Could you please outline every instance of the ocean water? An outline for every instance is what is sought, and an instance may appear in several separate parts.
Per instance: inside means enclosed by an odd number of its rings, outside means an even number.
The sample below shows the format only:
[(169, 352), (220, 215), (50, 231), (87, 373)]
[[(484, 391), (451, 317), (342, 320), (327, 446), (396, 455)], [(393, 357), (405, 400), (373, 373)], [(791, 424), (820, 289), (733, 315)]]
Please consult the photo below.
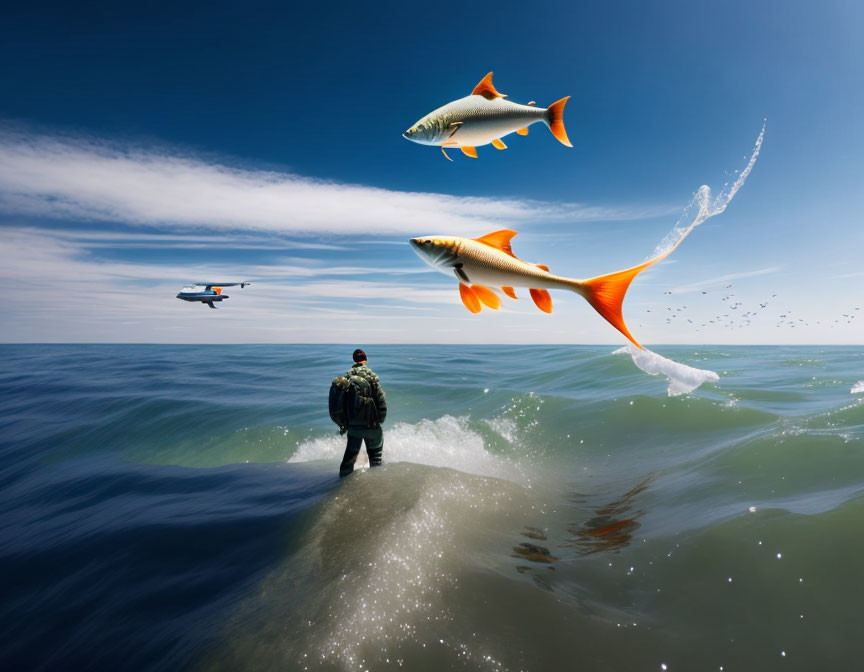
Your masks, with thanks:
[(864, 556), (864, 396), (849, 393), (864, 376), (864, 347), (658, 347), (660, 355), (720, 374), (720, 380), (681, 397), (668, 398), (666, 380), (645, 375), (611, 347), (367, 346), (371, 365), (383, 379), (389, 403), (383, 467), (336, 478), (344, 442), (326, 416), (328, 382), (347, 368), (351, 346), (0, 346), (0, 668), (14, 670), (648, 670), (854, 670), (864, 666), (861, 611)]

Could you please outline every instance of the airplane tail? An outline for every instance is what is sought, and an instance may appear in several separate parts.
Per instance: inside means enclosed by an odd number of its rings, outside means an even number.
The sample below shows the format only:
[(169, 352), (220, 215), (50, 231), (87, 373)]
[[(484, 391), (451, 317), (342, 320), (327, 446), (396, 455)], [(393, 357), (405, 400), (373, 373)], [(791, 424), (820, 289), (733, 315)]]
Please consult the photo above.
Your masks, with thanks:
[(567, 147), (572, 147), (566, 132), (563, 120), (563, 112), (566, 102), (570, 99), (570, 95), (554, 103), (547, 109), (544, 121), (549, 126), (550, 130), (557, 140)]
[(576, 290), (591, 304), (598, 313), (637, 347), (644, 350), (643, 346), (638, 343), (630, 333), (623, 318), (622, 306), (625, 295), (633, 279), (642, 271), (666, 257), (673, 250), (667, 252), (637, 266), (624, 270), (586, 280), (578, 281)]

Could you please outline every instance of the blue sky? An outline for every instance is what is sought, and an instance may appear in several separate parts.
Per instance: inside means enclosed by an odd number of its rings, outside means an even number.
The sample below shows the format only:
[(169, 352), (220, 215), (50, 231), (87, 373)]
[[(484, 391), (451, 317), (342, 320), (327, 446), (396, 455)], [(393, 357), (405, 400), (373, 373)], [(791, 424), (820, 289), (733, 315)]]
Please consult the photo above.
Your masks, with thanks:
[[(647, 343), (862, 343), (862, 216), (864, 84), (864, 6), (856, 2), (664, 2), (554, 3), (535, 8), (504, 2), (433, 6), (409, 3), (172, 3), (127, 7), (111, 3), (36, 3), (0, 9), (0, 276), (4, 341), (353, 342), (361, 323), (365, 342), (624, 342), (579, 296), (554, 293), (555, 313), (544, 316), (525, 299), (473, 317), (460, 305), (456, 282), (425, 267), (404, 242), (410, 236), (434, 233), (475, 236), (503, 227), (518, 229), (515, 252), (571, 277), (589, 277), (634, 265), (650, 254), (703, 183), (717, 191), (745, 165), (764, 118), (767, 124), (764, 147), (750, 178), (724, 213), (700, 226), (667, 261), (635, 280), (624, 306), (633, 335)], [(465, 94), (491, 69), (497, 87), (514, 101), (547, 104), (570, 94), (564, 120), (574, 149), (563, 148), (538, 124), (527, 137), (508, 136), (506, 152), (483, 146), (478, 161), (459, 156), (448, 164), (437, 149), (411, 144), (400, 136), (419, 116)], [(173, 299), (181, 284), (210, 277), (257, 280), (214, 312)], [(748, 322), (738, 315), (759, 309)]]

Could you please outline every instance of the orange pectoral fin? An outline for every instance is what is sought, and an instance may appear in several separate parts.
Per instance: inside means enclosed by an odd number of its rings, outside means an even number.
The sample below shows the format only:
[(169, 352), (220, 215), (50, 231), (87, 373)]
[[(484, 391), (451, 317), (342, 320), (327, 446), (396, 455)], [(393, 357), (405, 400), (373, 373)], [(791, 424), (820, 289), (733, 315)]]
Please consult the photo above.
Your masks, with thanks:
[(509, 297), (513, 299), (517, 299), (518, 298), (513, 287), (506, 286), (501, 288), (504, 293)]
[(221, 287), (213, 287), (212, 289), (214, 290), (217, 295), (221, 295), (222, 289)]
[(471, 312), (476, 314), (480, 312), (482, 308), (480, 300), (473, 289), (461, 282), (459, 285), (460, 296), (465, 307)]
[(460, 148), (464, 155), (477, 159), (478, 155), (475, 147), (471, 146), (461, 146)]
[(507, 96), (498, 92), (492, 83), (493, 72), (489, 72), (472, 91), (472, 95), (481, 95), (490, 100), (497, 98), (504, 98)]
[(491, 144), (497, 149), (502, 150), (506, 149), (507, 147), (505, 143), (499, 139), (494, 139)]
[(521, 128), (516, 131), (518, 135), (523, 136), (527, 136), (529, 131), (527, 127), (524, 128)]
[(472, 285), (471, 288), (477, 297), (483, 304), (492, 309), (497, 310), (501, 307), (501, 299), (492, 291), (485, 286), (477, 285)]
[(550, 294), (547, 290), (539, 289), (534, 289), (530, 289), (530, 294), (534, 302), (541, 311), (548, 313), (552, 313), (552, 302)]

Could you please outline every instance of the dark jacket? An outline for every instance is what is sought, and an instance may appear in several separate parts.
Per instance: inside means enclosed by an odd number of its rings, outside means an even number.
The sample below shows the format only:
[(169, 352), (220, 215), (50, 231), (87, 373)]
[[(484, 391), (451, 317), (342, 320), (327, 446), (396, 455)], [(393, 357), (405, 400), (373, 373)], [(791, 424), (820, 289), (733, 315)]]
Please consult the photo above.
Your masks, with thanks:
[[(352, 375), (363, 377), (369, 381), (372, 391), (378, 417), (378, 426), (385, 421), (387, 414), (387, 406), (385, 394), (379, 377), (367, 366), (361, 363), (355, 363), (350, 370), (346, 373), (346, 377)], [(349, 428), (366, 428), (366, 426), (355, 425), (349, 424)]]

